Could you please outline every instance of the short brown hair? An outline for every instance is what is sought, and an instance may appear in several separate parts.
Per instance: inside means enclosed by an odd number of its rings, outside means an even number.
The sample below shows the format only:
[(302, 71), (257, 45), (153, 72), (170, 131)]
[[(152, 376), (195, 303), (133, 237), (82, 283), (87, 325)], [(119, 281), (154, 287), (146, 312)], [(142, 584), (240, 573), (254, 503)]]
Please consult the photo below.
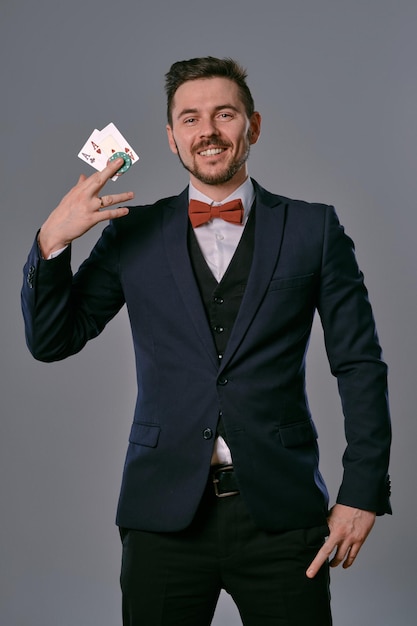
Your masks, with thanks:
[(246, 83), (247, 72), (243, 67), (231, 58), (225, 58), (221, 59), (209, 56), (180, 61), (174, 63), (166, 74), (165, 88), (167, 96), (167, 113), (168, 123), (172, 126), (172, 106), (175, 93), (182, 84), (188, 81), (205, 78), (222, 77), (227, 78), (235, 82), (239, 89), (240, 96), (245, 107), (246, 113), (250, 119), (254, 111), (254, 102), (250, 91)]

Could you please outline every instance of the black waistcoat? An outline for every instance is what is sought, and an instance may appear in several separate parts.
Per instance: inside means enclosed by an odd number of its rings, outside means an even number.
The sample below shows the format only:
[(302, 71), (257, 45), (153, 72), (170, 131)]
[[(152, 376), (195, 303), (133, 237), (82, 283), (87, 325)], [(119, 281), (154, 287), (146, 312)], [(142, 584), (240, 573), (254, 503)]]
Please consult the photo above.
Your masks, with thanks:
[[(223, 355), (242, 301), (252, 262), (254, 243), (255, 217), (254, 207), (253, 206), (250, 215), (235, 253), (221, 281), (217, 281), (206, 262), (199, 246), (197, 239), (191, 226), (189, 228), (188, 245), (191, 262), (213, 336), (220, 362)], [(220, 420), (217, 431), (225, 438), (223, 425)]]
[(211, 271), (205, 260), (191, 226), (189, 230), (188, 243), (190, 257), (195, 276), (203, 302), (218, 354), (220, 359), (224, 353), (232, 328), (240, 307), (247, 282), (252, 261), (254, 242), (254, 210), (252, 209), (240, 241), (233, 257), (222, 279), (218, 282)]

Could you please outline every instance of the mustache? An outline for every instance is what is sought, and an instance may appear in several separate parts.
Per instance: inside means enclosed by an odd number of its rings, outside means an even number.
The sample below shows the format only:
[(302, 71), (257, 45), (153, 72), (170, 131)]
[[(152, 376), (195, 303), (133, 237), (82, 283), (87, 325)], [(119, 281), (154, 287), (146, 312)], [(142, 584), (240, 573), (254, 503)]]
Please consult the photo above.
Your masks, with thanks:
[(213, 137), (203, 140), (193, 148), (193, 152), (199, 152), (209, 147), (228, 148), (231, 144), (225, 142), (220, 140), (216, 137), (214, 135)]

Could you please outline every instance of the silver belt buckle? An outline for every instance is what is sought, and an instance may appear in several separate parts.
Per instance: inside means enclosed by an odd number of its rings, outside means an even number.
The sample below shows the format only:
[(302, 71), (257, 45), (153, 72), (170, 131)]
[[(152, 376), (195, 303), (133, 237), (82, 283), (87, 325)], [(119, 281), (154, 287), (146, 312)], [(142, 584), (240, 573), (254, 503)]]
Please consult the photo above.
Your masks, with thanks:
[(216, 497), (217, 497), (221, 498), (239, 494), (239, 490), (233, 491), (229, 491), (221, 493), (219, 493), (218, 485), (221, 481), (217, 478), (216, 477), (216, 473), (220, 472), (229, 471), (233, 471), (233, 465), (226, 465), (216, 470), (216, 471), (213, 475), (213, 481), (214, 489)]

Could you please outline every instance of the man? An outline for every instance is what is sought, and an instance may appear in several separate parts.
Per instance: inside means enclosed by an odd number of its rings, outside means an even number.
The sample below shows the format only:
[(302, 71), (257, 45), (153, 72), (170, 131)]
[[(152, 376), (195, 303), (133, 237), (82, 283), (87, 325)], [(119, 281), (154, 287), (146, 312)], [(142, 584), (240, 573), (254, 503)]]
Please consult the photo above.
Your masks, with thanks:
[[(390, 432), (385, 370), (367, 293), (355, 259), (351, 240), (343, 232), (332, 207), (296, 201), (269, 193), (248, 177), (247, 160), (250, 148), (260, 137), (261, 121), (240, 66), (232, 60), (208, 57), (175, 63), (166, 76), (169, 146), (190, 173), (190, 186), (178, 196), (164, 199), (146, 207), (113, 208), (134, 198), (132, 192), (100, 196), (100, 190), (122, 164), (117, 161), (89, 177), (83, 176), (46, 220), (28, 257), (22, 296), (28, 346), (36, 358), (49, 362), (77, 353), (127, 303), (137, 362), (138, 397), (130, 436), (117, 517), (123, 543), (122, 584), (124, 625), (210, 625), (221, 588), (233, 595), (245, 626), (292, 625), (328, 626), (330, 622), (328, 564), (350, 567), (379, 514), (390, 513), (388, 467)], [(347, 446), (343, 459), (344, 475), (335, 506), (328, 512), (328, 494), (318, 468), (317, 436), (305, 396), (305, 357), (315, 310), (321, 317), (331, 372), (337, 377), (345, 419)], [(70, 267), (70, 243), (96, 224), (111, 219), (93, 251), (73, 278)]]

